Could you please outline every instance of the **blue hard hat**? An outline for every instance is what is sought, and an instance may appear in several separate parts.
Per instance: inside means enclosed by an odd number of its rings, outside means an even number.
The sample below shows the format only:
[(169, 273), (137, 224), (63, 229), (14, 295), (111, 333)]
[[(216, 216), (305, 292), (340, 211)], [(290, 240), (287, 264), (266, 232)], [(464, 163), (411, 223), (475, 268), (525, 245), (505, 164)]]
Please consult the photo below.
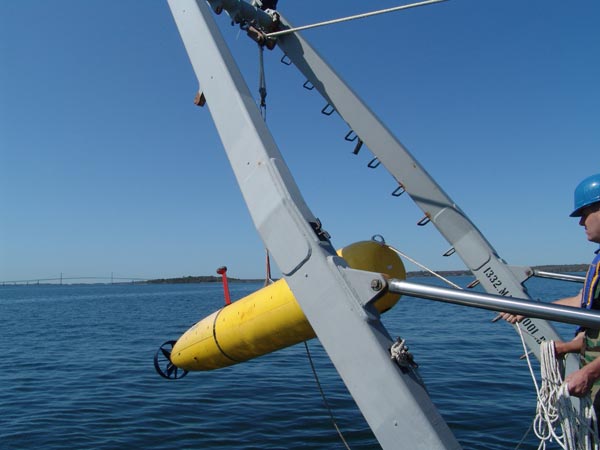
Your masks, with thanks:
[(580, 217), (582, 214), (582, 210), (587, 206), (600, 201), (600, 174), (596, 174), (586, 178), (582, 181), (580, 183), (575, 190), (574, 195), (574, 211), (569, 215), (572, 217)]

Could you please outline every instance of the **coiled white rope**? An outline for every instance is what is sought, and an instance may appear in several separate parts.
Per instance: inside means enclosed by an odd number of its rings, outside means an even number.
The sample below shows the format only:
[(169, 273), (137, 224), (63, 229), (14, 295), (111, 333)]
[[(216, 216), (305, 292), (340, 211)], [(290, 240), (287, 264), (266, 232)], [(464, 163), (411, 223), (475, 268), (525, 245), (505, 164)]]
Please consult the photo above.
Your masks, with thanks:
[[(548, 442), (555, 442), (564, 450), (600, 450), (600, 441), (596, 429), (597, 420), (590, 395), (581, 398), (579, 411), (573, 406), (568, 389), (568, 385), (564, 383), (563, 371), (556, 355), (553, 341), (545, 341), (541, 342), (540, 355), (541, 386), (538, 386), (529, 355), (531, 353), (526, 346), (521, 325), (516, 324), (538, 399), (535, 417), (532, 426), (536, 435), (541, 440), (537, 450), (545, 450)], [(392, 246), (386, 244), (391, 250), (450, 285), (458, 289), (463, 289)], [(556, 431), (560, 428), (560, 434)]]
[(533, 429), (540, 442), (537, 450), (544, 450), (549, 442), (554, 442), (565, 450), (599, 450), (599, 440), (596, 430), (596, 417), (590, 395), (581, 398), (579, 412), (574, 406), (570, 398), (567, 385), (564, 381), (561, 365), (555, 354), (554, 341), (545, 341), (541, 343), (540, 356), (541, 386), (538, 386), (524, 340), (521, 328), (517, 323), (517, 328), (524, 348), (529, 369), (537, 394), (537, 404), (536, 413), (533, 423)]

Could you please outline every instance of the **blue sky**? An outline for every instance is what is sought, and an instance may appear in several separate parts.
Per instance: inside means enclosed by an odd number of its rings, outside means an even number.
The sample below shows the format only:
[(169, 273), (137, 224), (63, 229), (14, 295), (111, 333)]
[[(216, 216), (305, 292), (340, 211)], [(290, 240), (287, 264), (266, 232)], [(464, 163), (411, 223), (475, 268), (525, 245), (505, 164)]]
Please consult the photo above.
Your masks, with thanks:
[[(192, 104), (198, 85), (166, 1), (74, 1), (21, 0), (0, 2), (0, 281), (75, 276), (166, 277), (214, 274), (217, 267), (227, 265), (233, 277), (263, 277), (264, 249), (247, 212), (208, 111)], [(596, 1), (451, 0), (444, 3), (304, 32), (303, 36), (312, 43), (480, 228), (505, 261), (517, 265), (589, 262), (594, 248), (574, 219), (569, 218), (574, 187), (583, 177), (600, 171), (600, 3)], [(407, 196), (392, 198), (393, 181), (383, 168), (368, 170), (369, 150), (353, 156), (352, 145), (342, 140), (348, 129), (339, 117), (319, 114), (325, 102), (315, 93), (301, 88), (304, 80), (294, 68), (281, 64), (279, 49), (266, 53), (268, 124), (312, 211), (319, 217), (337, 247), (381, 233), (391, 244), (434, 269), (464, 268), (457, 256), (440, 257), (449, 247), (432, 226), (416, 227), (422, 215)], [(279, 0), (279, 10), (296, 26), (398, 5), (391, 1), (366, 2), (357, 0), (301, 1)], [(223, 15), (216, 18), (254, 93), (258, 86), (258, 52), (255, 45)]]

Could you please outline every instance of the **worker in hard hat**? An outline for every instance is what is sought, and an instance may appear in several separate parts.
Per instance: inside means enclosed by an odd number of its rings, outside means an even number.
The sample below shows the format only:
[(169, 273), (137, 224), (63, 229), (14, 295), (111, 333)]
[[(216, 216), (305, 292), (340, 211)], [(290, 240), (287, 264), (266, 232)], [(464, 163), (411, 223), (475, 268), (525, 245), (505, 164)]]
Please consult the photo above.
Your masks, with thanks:
[[(582, 355), (580, 369), (568, 375), (565, 381), (568, 385), (569, 393), (574, 396), (583, 397), (591, 391), (595, 409), (598, 415), (600, 408), (600, 396), (596, 394), (600, 391), (600, 336), (600, 331), (587, 328), (581, 328), (574, 339), (569, 342), (555, 341), (555, 347), (556, 353), (559, 357), (567, 353), (578, 353)], [(579, 225), (584, 226), (588, 241), (600, 244), (600, 174), (595, 174), (584, 179), (576, 188), (574, 194), (574, 209), (570, 216), (579, 218)], [(596, 249), (596, 255), (588, 269), (583, 288), (576, 296), (558, 300), (552, 303), (588, 309), (600, 310), (600, 249)], [(502, 317), (511, 323), (522, 321), (523, 317), (503, 312)]]
[[(600, 389), (600, 335), (600, 330), (585, 328), (572, 342), (554, 342), (557, 355), (573, 352), (582, 352), (581, 368), (567, 376), (565, 381), (568, 385), (570, 394), (576, 396), (584, 396), (591, 390), (597, 412), (600, 408), (600, 396), (596, 395)], [(595, 174), (585, 179), (577, 186), (574, 196), (575, 207), (570, 217), (580, 217), (579, 224), (584, 227), (587, 239), (592, 242), (600, 244), (600, 174)], [(587, 309), (600, 310), (600, 249), (597, 249), (595, 257), (588, 270), (583, 288), (579, 295), (568, 301), (560, 301), (560, 303)]]

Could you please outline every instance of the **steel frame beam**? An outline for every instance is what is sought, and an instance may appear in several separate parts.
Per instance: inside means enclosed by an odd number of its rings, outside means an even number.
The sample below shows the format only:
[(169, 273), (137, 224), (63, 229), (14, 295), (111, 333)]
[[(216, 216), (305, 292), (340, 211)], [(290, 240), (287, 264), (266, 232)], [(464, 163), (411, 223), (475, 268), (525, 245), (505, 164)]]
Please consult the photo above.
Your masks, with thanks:
[(256, 228), (284, 276), (321, 342), (383, 449), (456, 449), (460, 446), (438, 412), (413, 369), (400, 367), (391, 360), (389, 350), (393, 342), (369, 303), (378, 293), (371, 289), (373, 279), (385, 286), (385, 280), (378, 274), (348, 269), (344, 260), (336, 256), (333, 247), (306, 204), (265, 124), (245, 82), (212, 16), (211, 7), (203, 0), (169, 0), (169, 4), (219, 134)]
[[(424, 213), (427, 220), (431, 221), (453, 248), (488, 293), (530, 299), (523, 282), (534, 273), (530, 268), (509, 267), (498, 255), (496, 251), (474, 224), (410, 153), (343, 80), (299, 33), (278, 37), (277, 44), (289, 59), (342, 118)], [(561, 340), (560, 336), (551, 324), (541, 319), (532, 319), (535, 326), (523, 336), (528, 347), (539, 359), (539, 344), (545, 340)], [(568, 355), (568, 367), (576, 367), (578, 363), (576, 356)], [(281, 15), (281, 29), (294, 27)]]

